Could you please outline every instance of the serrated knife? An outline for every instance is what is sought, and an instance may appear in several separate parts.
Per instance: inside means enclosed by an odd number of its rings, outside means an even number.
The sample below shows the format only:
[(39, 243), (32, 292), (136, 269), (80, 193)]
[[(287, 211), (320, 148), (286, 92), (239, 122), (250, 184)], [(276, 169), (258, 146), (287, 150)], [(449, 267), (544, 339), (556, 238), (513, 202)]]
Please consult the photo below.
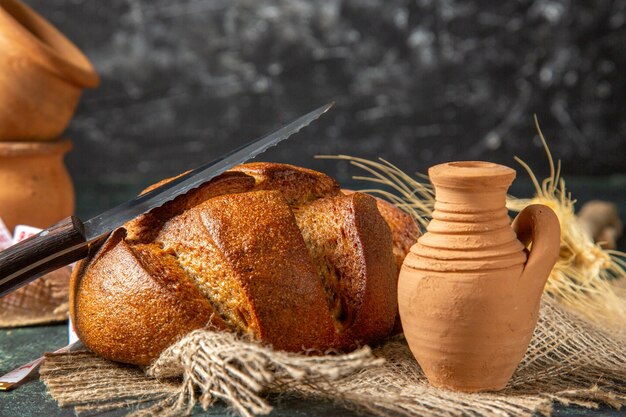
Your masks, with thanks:
[(46, 273), (86, 257), (91, 250), (97, 249), (111, 232), (134, 218), (155, 208), (199, 186), (235, 166), (253, 158), (279, 142), (288, 138), (318, 118), (332, 107), (332, 102), (304, 115), (273, 132), (259, 138), (204, 165), (199, 167), (176, 179), (107, 211), (83, 223), (78, 217), (71, 216), (33, 236), (0, 252), (0, 297), (30, 282)]

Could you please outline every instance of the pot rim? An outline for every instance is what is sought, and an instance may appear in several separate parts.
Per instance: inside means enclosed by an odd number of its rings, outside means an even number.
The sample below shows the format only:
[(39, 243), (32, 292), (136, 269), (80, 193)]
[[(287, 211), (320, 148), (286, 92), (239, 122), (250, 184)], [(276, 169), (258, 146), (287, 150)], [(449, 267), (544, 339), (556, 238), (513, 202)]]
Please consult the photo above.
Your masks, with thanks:
[(440, 185), (456, 188), (456, 187), (479, 186), (508, 187), (512, 182), (516, 176), (516, 171), (508, 166), (485, 161), (454, 161), (440, 164), (431, 167), (428, 171), (431, 181), (435, 186)]
[(56, 141), (44, 142), (0, 142), (0, 157), (36, 156), (55, 154), (64, 154), (73, 148), (73, 144), (71, 140), (67, 139), (54, 140)]
[(36, 53), (35, 59), (47, 69), (55, 73), (62, 78), (82, 88), (93, 88), (100, 84), (100, 78), (88, 58), (81, 52), (79, 48), (66, 37), (49, 22), (31, 8), (18, 0), (0, 0), (0, 18), (4, 17), (18, 34), (25, 47)]

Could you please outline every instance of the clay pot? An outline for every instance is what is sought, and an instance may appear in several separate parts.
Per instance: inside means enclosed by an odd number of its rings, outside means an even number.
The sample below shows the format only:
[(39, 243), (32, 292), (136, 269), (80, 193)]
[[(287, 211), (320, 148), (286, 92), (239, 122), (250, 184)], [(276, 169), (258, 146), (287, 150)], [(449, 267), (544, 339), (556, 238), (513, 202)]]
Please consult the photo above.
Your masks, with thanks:
[[(450, 162), (433, 167), (428, 171), (436, 193), (435, 209), (427, 231), (411, 249), (403, 264), (398, 285), (399, 311), (405, 335), (412, 352), (432, 385), (467, 392), (503, 389), (525, 353), (536, 325), (543, 288), (558, 256), (560, 244), (560, 225), (552, 209), (542, 205), (529, 206), (518, 215), (511, 227), (505, 203), (506, 193), (515, 176), (515, 171), (507, 167), (487, 162)], [(530, 241), (533, 245), (529, 253), (525, 247)]]
[(81, 93), (81, 89), (98, 86), (100, 79), (88, 60), (80, 50), (44, 19), (30, 8), (17, 0), (0, 0), (0, 140), (15, 141), (54, 140), (64, 131), (73, 115)]
[(0, 216), (11, 231), (18, 224), (24, 224), (41, 228), (47, 227), (72, 214), (74, 207), (74, 191), (72, 183), (63, 161), (64, 154), (71, 150), (72, 144), (68, 139), (54, 142), (0, 142)]

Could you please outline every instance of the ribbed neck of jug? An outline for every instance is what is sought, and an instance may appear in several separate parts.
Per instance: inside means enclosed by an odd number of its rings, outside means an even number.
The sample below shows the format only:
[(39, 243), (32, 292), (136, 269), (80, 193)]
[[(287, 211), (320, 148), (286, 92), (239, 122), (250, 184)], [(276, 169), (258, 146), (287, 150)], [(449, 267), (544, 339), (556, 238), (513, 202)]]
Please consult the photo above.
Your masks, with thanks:
[(506, 207), (506, 193), (515, 176), (515, 171), (509, 167), (487, 162), (467, 161), (441, 164), (429, 169), (429, 175), (435, 189), (436, 204), (431, 221), (427, 228), (427, 233), (420, 237), (415, 248), (420, 257), (433, 259), (446, 260), (446, 264), (434, 264), (423, 259), (413, 259), (414, 268), (450, 270), (478, 270), (502, 268), (523, 264), (526, 260), (523, 246), (510, 226), (510, 221)]

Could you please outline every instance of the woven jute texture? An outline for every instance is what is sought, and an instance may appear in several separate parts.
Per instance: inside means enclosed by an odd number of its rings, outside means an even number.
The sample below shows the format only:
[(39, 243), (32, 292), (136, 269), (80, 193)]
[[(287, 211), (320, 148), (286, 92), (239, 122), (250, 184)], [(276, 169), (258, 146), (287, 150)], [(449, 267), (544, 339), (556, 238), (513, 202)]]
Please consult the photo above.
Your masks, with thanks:
[(205, 410), (217, 401), (223, 401), (242, 417), (270, 413), (272, 394), (289, 395), (327, 400), (374, 415), (389, 416), (453, 416), (470, 415), (499, 416), (530, 416), (537, 412), (549, 415), (554, 401), (592, 408), (604, 403), (619, 409), (626, 403), (626, 339), (621, 332), (606, 332), (544, 296), (538, 325), (526, 354), (505, 390), (491, 393), (465, 394), (434, 388), (429, 385), (403, 339), (396, 338), (373, 350), (365, 347), (349, 354), (305, 355), (279, 352), (230, 334), (201, 330), (193, 332), (165, 351), (150, 368), (144, 370), (107, 361), (89, 352), (79, 352), (47, 355), (40, 374), (51, 395), (63, 406), (74, 406), (77, 412), (99, 412), (124, 407), (135, 417), (152, 415), (175, 416), (187, 415), (198, 402)]
[(44, 324), (68, 320), (68, 296), (69, 292), (70, 268), (66, 267), (47, 274), (43, 277), (5, 296), (0, 299), (0, 326), (5, 328)]

